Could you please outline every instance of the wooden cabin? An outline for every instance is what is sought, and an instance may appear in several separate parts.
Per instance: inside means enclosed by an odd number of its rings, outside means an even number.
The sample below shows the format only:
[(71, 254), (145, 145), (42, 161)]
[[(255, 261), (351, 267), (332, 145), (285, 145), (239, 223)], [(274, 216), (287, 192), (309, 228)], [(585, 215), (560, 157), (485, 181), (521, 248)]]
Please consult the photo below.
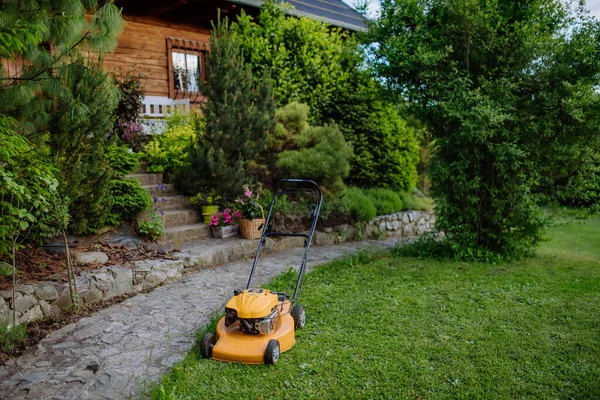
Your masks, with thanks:
[[(262, 0), (115, 0), (116, 5), (122, 8), (122, 14), (127, 23), (114, 53), (105, 55), (104, 62), (105, 69), (118, 75), (134, 71), (141, 73), (146, 77), (145, 89), (146, 95), (144, 115), (154, 117), (162, 117), (173, 107), (188, 107), (203, 100), (198, 92), (197, 75), (204, 75), (204, 55), (209, 45), (211, 22), (217, 20), (218, 10), (232, 20), (236, 19), (242, 9), (251, 16), (258, 16)], [(354, 31), (364, 30), (366, 25), (361, 15), (340, 0), (287, 0), (294, 7), (286, 13), (296, 16), (306, 16), (321, 20), (331, 25)]]

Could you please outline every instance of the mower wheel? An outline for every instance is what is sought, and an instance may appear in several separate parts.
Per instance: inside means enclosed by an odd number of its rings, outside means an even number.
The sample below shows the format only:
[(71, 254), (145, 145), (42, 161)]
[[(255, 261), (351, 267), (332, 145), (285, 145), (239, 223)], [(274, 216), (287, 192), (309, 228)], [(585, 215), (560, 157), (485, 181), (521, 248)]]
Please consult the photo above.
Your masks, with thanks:
[(216, 335), (212, 333), (206, 333), (203, 337), (200, 346), (200, 350), (202, 357), (207, 358), (211, 358), (212, 356), (212, 350), (214, 346), (216, 343)]
[(275, 339), (271, 339), (268, 343), (264, 356), (264, 360), (265, 364), (275, 364), (279, 358), (280, 354), (280, 348), (279, 341)]
[(301, 305), (299, 304), (295, 306), (294, 307), (291, 314), (294, 321), (294, 324), (296, 329), (300, 329), (304, 327), (306, 322), (306, 313), (305, 308)]

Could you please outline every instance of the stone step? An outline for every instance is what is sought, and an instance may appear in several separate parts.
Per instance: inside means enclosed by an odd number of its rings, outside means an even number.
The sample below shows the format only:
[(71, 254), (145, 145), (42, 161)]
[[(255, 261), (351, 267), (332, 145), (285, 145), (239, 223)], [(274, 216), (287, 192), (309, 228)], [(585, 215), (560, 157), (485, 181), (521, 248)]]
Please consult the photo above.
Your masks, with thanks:
[(137, 168), (133, 173), (136, 174), (145, 174), (147, 171), (147, 166), (148, 166), (147, 162), (143, 161), (140, 161)]
[(160, 184), (158, 185), (142, 185), (142, 187), (154, 196), (160, 199), (166, 196), (172, 196), (176, 194), (174, 184)]
[(168, 210), (162, 212), (162, 217), (164, 221), (165, 228), (170, 228), (187, 225), (194, 224), (198, 222), (201, 222), (202, 218), (200, 213), (194, 210), (183, 209), (185, 210)]
[(193, 224), (169, 228), (165, 229), (165, 235), (159, 239), (158, 243), (163, 244), (168, 244), (179, 245), (212, 237), (212, 233), (209, 225), (202, 223)]
[(126, 178), (134, 178), (139, 180), (142, 185), (143, 186), (154, 185), (154, 186), (158, 185), (162, 183), (162, 174), (155, 174), (142, 173), (138, 174), (131, 174), (126, 176)]
[(187, 209), (196, 209), (196, 206), (193, 206), (190, 202), (189, 197), (182, 195), (170, 195), (168, 196), (161, 196), (158, 200), (160, 203), (160, 207), (164, 210)]

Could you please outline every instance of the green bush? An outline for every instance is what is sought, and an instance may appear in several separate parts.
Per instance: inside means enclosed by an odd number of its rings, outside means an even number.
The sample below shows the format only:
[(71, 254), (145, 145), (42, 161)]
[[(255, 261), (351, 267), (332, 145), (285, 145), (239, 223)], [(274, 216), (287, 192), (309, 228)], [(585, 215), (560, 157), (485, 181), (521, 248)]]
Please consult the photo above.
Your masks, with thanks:
[(166, 130), (162, 134), (154, 136), (151, 142), (146, 145), (144, 149), (144, 158), (148, 163), (147, 172), (162, 173), (166, 171), (173, 172), (178, 169), (185, 166), (188, 162), (190, 149), (193, 145), (196, 133), (201, 134), (204, 130), (204, 123), (200, 115), (195, 114), (187, 118), (178, 115), (168, 121)]
[(110, 145), (105, 150), (105, 157), (112, 167), (113, 173), (113, 177), (122, 177), (133, 172), (138, 167), (141, 154), (132, 152), (129, 147), (122, 145)]
[(118, 225), (121, 220), (133, 220), (138, 213), (147, 209), (151, 202), (151, 198), (145, 189), (141, 187), (140, 182), (136, 179), (124, 179), (120, 180), (112, 180), (110, 183), (110, 191), (112, 198), (110, 211), (105, 220), (105, 224), (112, 225)]
[(279, 5), (274, 1), (267, 1), (261, 7), (259, 18), (254, 22), (253, 17), (247, 15), (243, 12), (231, 29), (235, 30), (236, 38), (241, 44), (245, 61), (252, 69), (253, 75), (261, 77), (268, 73), (274, 80), (273, 94), (277, 104), (285, 104), (292, 101), (307, 103), (311, 110), (311, 122), (320, 124), (328, 121), (321, 119), (322, 111), (331, 105), (336, 93), (346, 83), (347, 71), (342, 62), (345, 47), (350, 45), (348, 35), (342, 30), (311, 18), (291, 16), (286, 16)]
[(426, 197), (421, 194), (420, 196), (415, 194), (416, 188), (413, 192), (401, 191), (400, 196), (402, 200), (404, 205), (402, 210), (411, 210), (432, 211), (434, 204), (433, 199)]
[(376, 217), (377, 215), (377, 210), (370, 198), (359, 188), (351, 187), (346, 189), (344, 196), (350, 214), (356, 222), (366, 222)]
[(165, 232), (164, 223), (162, 219), (155, 213), (157, 212), (152, 212), (148, 220), (142, 221), (138, 221), (136, 224), (136, 230), (139, 235), (145, 239), (151, 241), (155, 241), (162, 236)]
[(6, 352), (10, 352), (15, 349), (15, 347), (25, 339), (27, 335), (27, 328), (25, 324), (20, 325), (16, 325), (9, 328), (7, 323), (2, 323), (0, 326), (0, 351)]
[(379, 188), (377, 189), (370, 189), (365, 192), (370, 199), (377, 210), (377, 215), (385, 215), (394, 213), (399, 211), (403, 209), (404, 204), (400, 197), (397, 193), (392, 190), (388, 189)]

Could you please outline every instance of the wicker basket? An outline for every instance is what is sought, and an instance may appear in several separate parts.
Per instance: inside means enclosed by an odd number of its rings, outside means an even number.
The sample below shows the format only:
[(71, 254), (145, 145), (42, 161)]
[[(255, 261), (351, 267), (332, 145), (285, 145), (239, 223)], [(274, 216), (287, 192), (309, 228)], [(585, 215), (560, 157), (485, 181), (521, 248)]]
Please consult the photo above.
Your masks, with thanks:
[(262, 207), (258, 204), (262, 214), (262, 218), (255, 219), (251, 220), (245, 219), (239, 219), (240, 233), (243, 238), (250, 239), (256, 239), (261, 237), (261, 231), (264, 227), (265, 221), (264, 211)]

